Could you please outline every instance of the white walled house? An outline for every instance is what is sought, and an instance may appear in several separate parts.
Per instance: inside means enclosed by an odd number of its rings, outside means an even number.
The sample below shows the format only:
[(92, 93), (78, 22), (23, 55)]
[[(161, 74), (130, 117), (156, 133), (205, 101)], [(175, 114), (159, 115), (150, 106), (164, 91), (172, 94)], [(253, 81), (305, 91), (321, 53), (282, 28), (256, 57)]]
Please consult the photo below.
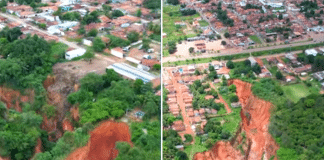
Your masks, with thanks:
[(78, 48), (80, 49), (76, 49), (66, 52), (65, 57), (65, 59), (70, 60), (76, 57), (77, 57), (81, 56), (85, 54), (86, 50), (82, 48)]
[(124, 57), (122, 48), (118, 47), (115, 48), (111, 50), (111, 54), (119, 58), (123, 58)]

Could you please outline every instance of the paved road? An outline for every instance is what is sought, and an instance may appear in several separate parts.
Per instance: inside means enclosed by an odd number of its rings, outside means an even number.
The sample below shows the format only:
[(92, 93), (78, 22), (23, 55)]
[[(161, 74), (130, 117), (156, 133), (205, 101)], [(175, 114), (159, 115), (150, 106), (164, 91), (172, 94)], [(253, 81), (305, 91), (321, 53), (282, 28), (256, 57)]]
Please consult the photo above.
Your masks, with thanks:
[[(163, 63), (168, 62), (183, 61), (187, 59), (200, 58), (218, 57), (219, 56), (231, 55), (247, 53), (255, 52), (260, 51), (270, 50), (282, 48), (293, 47), (297, 46), (314, 44), (318, 43), (322, 41), (322, 39), (318, 39), (320, 40), (316, 40), (316, 42), (312, 41), (305, 42), (301, 43), (297, 43), (281, 45), (267, 47), (250, 49), (244, 50), (230, 50), (232, 51), (224, 50), (220, 50), (220, 53), (208, 54), (206, 53), (199, 56), (187, 56), (177, 57), (174, 55), (172, 55), (168, 57), (164, 57), (163, 59)], [(315, 38), (313, 39), (315, 40)]]
[(78, 49), (79, 48), (84, 48), (80, 46), (79, 46), (75, 43), (74, 42), (70, 42), (60, 37), (53, 35), (52, 35), (45, 31), (34, 26), (27, 23), (26, 22), (24, 19), (20, 19), (17, 17), (11, 15), (0, 13), (0, 15), (10, 20), (11, 21), (19, 22), (20, 24), (30, 27), (32, 29), (47, 35), (57, 37), (59, 41), (60, 42), (61, 42), (69, 46), (70, 47)]
[[(63, 38), (53, 35), (52, 35), (45, 31), (27, 23), (26, 22), (24, 19), (20, 19), (17, 17), (11, 15), (0, 13), (0, 16), (2, 16), (10, 20), (10, 21), (14, 21), (19, 23), (27, 27), (27, 26), (31, 28), (32, 29), (47, 35), (49, 36), (53, 36), (58, 38), (58, 41), (67, 45), (72, 48), (78, 49), (81, 48), (85, 49), (84, 47), (77, 45), (77, 43), (68, 41)], [(100, 59), (103, 59), (109, 62), (113, 63), (117, 62), (116, 61), (106, 56), (99, 54), (95, 54), (95, 58), (96, 57)]]

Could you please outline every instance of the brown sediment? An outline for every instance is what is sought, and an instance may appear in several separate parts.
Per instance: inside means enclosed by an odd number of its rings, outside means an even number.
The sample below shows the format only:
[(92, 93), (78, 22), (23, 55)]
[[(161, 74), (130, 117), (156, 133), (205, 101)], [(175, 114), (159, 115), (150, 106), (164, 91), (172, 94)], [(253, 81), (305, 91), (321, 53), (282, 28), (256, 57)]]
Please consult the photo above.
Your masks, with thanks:
[(63, 127), (63, 130), (66, 131), (72, 131), (70, 132), (74, 131), (74, 128), (71, 122), (66, 118), (63, 120), (63, 125), (62, 123)]
[(242, 141), (242, 137), (238, 134), (229, 142), (220, 141), (215, 144), (212, 149), (206, 152), (202, 153), (197, 153), (194, 157), (195, 160), (202, 160), (210, 158), (217, 160), (256, 160), (264, 158), (265, 159), (270, 159), (271, 156), (275, 156), (277, 160), (276, 153), (279, 147), (268, 131), (268, 129), (270, 118), (270, 110), (272, 106), (270, 102), (263, 100), (253, 95), (251, 89), (252, 85), (250, 83), (244, 82), (240, 80), (230, 80), (229, 83), (236, 85), (237, 91), (237, 95), (242, 105), (241, 115), (242, 121), (240, 125), (240, 129), (238, 133), (241, 133), (245, 132), (246, 136), (246, 140), (245, 144), (241, 144), (243, 149), (243, 154), (238, 148), (239, 142)]
[(21, 102), (27, 102), (31, 99), (33, 99), (33, 91), (29, 90), (26, 90), (26, 92), (29, 92), (30, 97), (22, 95), (21, 94), (19, 91), (15, 90), (5, 87), (1, 86), (3, 87), (0, 87), (0, 100), (5, 103), (7, 108), (10, 109), (14, 109), (19, 112), (23, 111), (20, 105)]
[(103, 122), (100, 126), (93, 130), (90, 135), (90, 140), (87, 145), (87, 146), (80, 148), (76, 150), (68, 156), (67, 160), (109, 160), (114, 159), (118, 156), (118, 151), (115, 147), (115, 143), (118, 141), (124, 141), (130, 143), (131, 143), (131, 138), (128, 125), (124, 123), (122, 123), (111, 121), (106, 121), (108, 122)]

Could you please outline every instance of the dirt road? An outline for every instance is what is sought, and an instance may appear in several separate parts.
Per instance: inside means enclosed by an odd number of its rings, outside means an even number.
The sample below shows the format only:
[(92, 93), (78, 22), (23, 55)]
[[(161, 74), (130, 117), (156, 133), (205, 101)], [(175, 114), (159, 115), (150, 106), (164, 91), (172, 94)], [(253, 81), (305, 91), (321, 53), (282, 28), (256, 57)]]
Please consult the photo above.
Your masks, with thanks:
[(180, 136), (184, 139), (184, 134), (189, 134), (193, 136), (193, 137), (195, 136), (195, 132), (193, 131), (191, 127), (191, 123), (189, 117), (186, 112), (185, 104), (183, 100), (182, 93), (182, 91), (181, 86), (184, 85), (177, 82), (177, 79), (174, 75), (173, 77), (172, 70), (170, 69), (168, 69), (169, 76), (171, 77), (172, 84), (173, 84), (176, 91), (177, 103), (179, 106), (181, 110), (181, 114), (183, 118), (183, 121), (185, 125), (185, 131), (181, 132)]

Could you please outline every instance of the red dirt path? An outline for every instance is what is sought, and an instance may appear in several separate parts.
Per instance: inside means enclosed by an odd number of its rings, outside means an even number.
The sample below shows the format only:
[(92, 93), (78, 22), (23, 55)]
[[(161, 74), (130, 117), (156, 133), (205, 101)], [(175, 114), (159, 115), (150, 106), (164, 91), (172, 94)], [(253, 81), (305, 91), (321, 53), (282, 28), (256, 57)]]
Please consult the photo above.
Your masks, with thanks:
[[(269, 159), (272, 155), (276, 156), (276, 152), (279, 148), (275, 141), (269, 133), (268, 128), (270, 117), (270, 110), (272, 106), (271, 103), (258, 98), (252, 94), (251, 87), (252, 85), (246, 82), (239, 80), (231, 80), (230, 83), (236, 85), (237, 89), (237, 94), (242, 105), (241, 116), (242, 120), (241, 124), (242, 130), (241, 132), (245, 132), (247, 140), (252, 142), (248, 146), (244, 151), (246, 155), (242, 155), (239, 150), (236, 149), (237, 146), (233, 146), (230, 142), (219, 141), (213, 146), (211, 150), (201, 153), (197, 153), (194, 157), (195, 160), (205, 160), (209, 159), (220, 160), (256, 160), (260, 159), (264, 156), (265, 159)], [(237, 137), (236, 137), (235, 141), (239, 141)]]
[(130, 134), (128, 125), (124, 123), (120, 123), (111, 121), (108, 121), (103, 123), (98, 127), (92, 131), (90, 136), (90, 140), (87, 145), (87, 146), (80, 148), (76, 150), (68, 156), (67, 160), (111, 160), (116, 158), (118, 154), (118, 150), (115, 149), (115, 143), (118, 141), (125, 141), (131, 143), (131, 136)]
[[(176, 91), (177, 103), (179, 106), (181, 110), (181, 114), (183, 118), (183, 120), (185, 127), (185, 131), (184, 131), (178, 134), (182, 137), (183, 141), (185, 139), (184, 136), (185, 134), (189, 134), (193, 136), (194, 138), (195, 134), (191, 127), (191, 122), (188, 115), (186, 113), (185, 103), (184, 103), (183, 99), (181, 86), (183, 85), (184, 86), (183, 84), (178, 83), (177, 78), (172, 74), (172, 70), (170, 68), (168, 71), (169, 75), (171, 78), (172, 84), (173, 84)], [(191, 143), (194, 143), (194, 139), (193, 142)]]

